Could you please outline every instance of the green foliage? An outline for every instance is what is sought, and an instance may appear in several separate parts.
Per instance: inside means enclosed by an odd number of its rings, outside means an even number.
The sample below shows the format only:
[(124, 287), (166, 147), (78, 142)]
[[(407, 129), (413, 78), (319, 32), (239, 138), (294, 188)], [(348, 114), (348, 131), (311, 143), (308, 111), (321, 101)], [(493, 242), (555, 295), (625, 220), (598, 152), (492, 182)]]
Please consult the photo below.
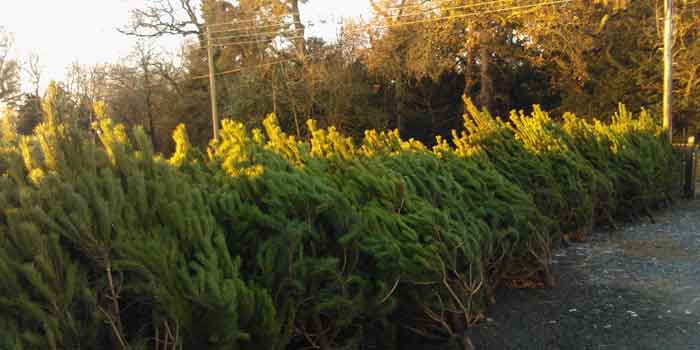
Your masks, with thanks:
[(531, 115), (526, 115), (522, 112), (511, 112), (510, 123), (494, 118), (486, 111), (479, 111), (467, 100), (469, 116), (465, 116), (465, 127), (470, 132), (459, 135), (458, 148), (468, 150), (474, 148), (491, 160), (501, 174), (517, 184), (531, 195), (540, 210), (553, 222), (558, 222), (558, 231), (567, 232), (590, 227), (596, 220), (596, 211), (606, 219), (610, 217), (608, 208), (613, 187), (609, 179), (586, 160), (575, 146), (570, 136), (544, 112), (536, 105)]
[(211, 142), (206, 156), (191, 145), (183, 125), (174, 133), (175, 153), (167, 160), (155, 155), (149, 138), (140, 127), (131, 132), (103, 117), (94, 125), (97, 141), (55, 108), (50, 96), (43, 104), (52, 117), (25, 138), (5, 131), (0, 149), (0, 349), (47, 348), (295, 349), (313, 347), (322, 349), (399, 348), (402, 329), (427, 337), (456, 335), (477, 321), (503, 280), (548, 274), (551, 244), (563, 233), (587, 229), (597, 221), (638, 215), (676, 196), (678, 160), (658, 127), (645, 111), (636, 119), (621, 106), (612, 123), (588, 122), (569, 113), (559, 125), (536, 106), (532, 114), (512, 113), (508, 123), (468, 104), (464, 130), (454, 132), (452, 143), (438, 137), (432, 149), (415, 140), (402, 140), (397, 131), (367, 131), (359, 144), (332, 127), (319, 129), (314, 121), (308, 121), (309, 140), (284, 134), (273, 115), (265, 119), (261, 129), (248, 130), (242, 123), (224, 120), (219, 140)]
[(50, 123), (39, 125), (33, 138), (25, 138), (22, 146), (9, 150), (9, 164), (2, 167), (0, 196), (3, 200), (3, 210), (0, 216), (0, 323), (9, 347), (59, 349), (116, 347), (121, 348), (152, 347), (154, 343), (169, 344), (170, 348), (208, 348), (217, 349), (276, 348), (279, 330), (271, 297), (267, 291), (242, 280), (239, 275), (240, 262), (229, 253), (223, 233), (213, 217), (204, 192), (180, 171), (154, 156), (148, 139), (142, 129), (135, 129), (132, 143), (123, 127), (114, 127), (108, 119), (99, 124), (100, 145), (91, 142), (77, 129)]
[(614, 196), (607, 204), (607, 210), (616, 216), (627, 217), (649, 212), (651, 208), (678, 195), (678, 184), (680, 180), (680, 172), (679, 159), (666, 139), (666, 135), (649, 114), (644, 109), (636, 119), (623, 105), (619, 105), (619, 110), (613, 115), (611, 123), (605, 124), (597, 120), (589, 122), (570, 113), (564, 116), (563, 130), (569, 135), (579, 152), (597, 169), (607, 176), (613, 184)]

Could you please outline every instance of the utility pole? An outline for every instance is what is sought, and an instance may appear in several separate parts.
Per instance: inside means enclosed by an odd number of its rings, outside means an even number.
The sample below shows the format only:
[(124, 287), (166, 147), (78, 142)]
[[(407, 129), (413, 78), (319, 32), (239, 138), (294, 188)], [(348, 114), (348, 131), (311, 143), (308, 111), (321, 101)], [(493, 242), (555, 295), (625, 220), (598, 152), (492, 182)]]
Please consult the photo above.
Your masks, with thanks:
[(210, 28), (207, 28), (207, 44), (208, 64), (209, 72), (210, 94), (211, 103), (213, 135), (214, 140), (218, 141), (219, 120), (217, 108), (217, 97), (214, 61), (213, 58), (213, 48), (212, 43), (211, 32)]
[(668, 133), (669, 142), (672, 142), (673, 129), (672, 116), (672, 57), (673, 35), (673, 0), (664, 0), (664, 49), (663, 47), (664, 60), (663, 113), (663, 126)]

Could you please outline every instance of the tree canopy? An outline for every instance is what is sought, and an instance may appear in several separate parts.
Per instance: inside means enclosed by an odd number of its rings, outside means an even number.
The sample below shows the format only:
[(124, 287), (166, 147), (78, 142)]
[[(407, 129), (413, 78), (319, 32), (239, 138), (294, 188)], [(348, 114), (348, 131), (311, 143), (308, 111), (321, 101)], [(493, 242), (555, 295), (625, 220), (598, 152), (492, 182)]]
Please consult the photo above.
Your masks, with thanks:
[[(656, 113), (661, 101), (661, 29), (662, 3), (647, 1), (518, 1), (486, 2), (471, 0), (437, 1), (409, 0), (372, 0), (375, 17), (365, 20), (346, 20), (335, 39), (309, 37), (305, 28), (315, 23), (302, 21), (304, 11), (298, 0), (257, 1), (191, 0), (150, 0), (132, 12), (132, 19), (120, 31), (144, 38), (129, 57), (109, 64), (73, 70), (64, 85), (71, 101), (82, 109), (88, 120), (93, 100), (105, 100), (109, 117), (131, 125), (142, 125), (154, 141), (156, 150), (167, 153), (174, 146), (168, 136), (179, 122), (187, 122), (193, 142), (204, 147), (211, 136), (206, 33), (211, 32), (219, 109), (223, 115), (255, 127), (267, 113), (275, 112), (282, 129), (300, 137), (309, 133), (304, 120), (314, 116), (322, 126), (333, 125), (358, 138), (366, 128), (396, 128), (403, 135), (431, 143), (435, 134), (450, 138), (450, 130), (460, 126), (463, 112), (462, 95), (501, 116), (513, 109), (530, 110), (535, 103), (555, 112), (571, 111), (590, 118), (602, 118), (621, 101), (633, 109), (644, 108)], [(679, 133), (694, 133), (698, 128), (700, 77), (700, 13), (691, 3), (676, 3), (674, 57), (674, 116)], [(25, 131), (36, 123), (36, 93), (16, 99)], [(175, 53), (160, 52), (149, 42), (150, 38), (169, 35), (183, 36), (182, 51)], [(17, 62), (5, 59), (1, 91), (8, 97), (17, 87)]]

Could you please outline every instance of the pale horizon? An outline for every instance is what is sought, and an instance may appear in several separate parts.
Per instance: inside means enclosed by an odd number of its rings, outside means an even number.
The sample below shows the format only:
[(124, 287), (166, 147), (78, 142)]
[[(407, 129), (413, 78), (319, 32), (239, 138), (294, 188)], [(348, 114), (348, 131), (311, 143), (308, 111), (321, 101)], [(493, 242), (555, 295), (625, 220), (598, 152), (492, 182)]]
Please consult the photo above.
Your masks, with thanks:
[[(9, 3), (0, 14), (0, 25), (14, 36), (13, 57), (24, 63), (31, 53), (38, 55), (43, 70), (41, 84), (44, 88), (50, 80), (61, 81), (65, 79), (68, 68), (75, 63), (88, 66), (115, 62), (127, 56), (139, 39), (119, 33), (116, 29), (128, 24), (130, 17), (130, 10), (141, 6), (146, 2), (137, 0), (75, 0), (58, 2), (51, 0), (35, 0)], [(326, 38), (334, 38), (338, 27), (337, 22), (342, 18), (366, 16), (371, 14), (368, 0), (311, 0), (300, 8), (303, 22), (312, 21), (320, 24), (307, 28), (307, 36), (318, 36)], [(175, 52), (184, 40), (183, 36), (167, 36), (154, 41), (155, 45), (168, 52)], [(27, 91), (30, 87), (23, 77), (22, 90)], [(319, 19), (326, 19), (327, 23), (320, 23)]]

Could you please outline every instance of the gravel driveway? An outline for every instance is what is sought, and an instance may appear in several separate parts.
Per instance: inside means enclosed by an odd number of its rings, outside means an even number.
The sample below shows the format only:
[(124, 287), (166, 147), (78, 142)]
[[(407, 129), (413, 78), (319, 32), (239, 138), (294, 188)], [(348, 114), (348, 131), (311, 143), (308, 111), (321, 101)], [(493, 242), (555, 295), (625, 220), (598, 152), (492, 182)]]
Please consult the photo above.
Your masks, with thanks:
[(555, 252), (553, 269), (558, 285), (553, 288), (537, 290), (503, 290), (490, 310), (489, 319), (469, 331), (475, 350), (494, 349), (555, 349), (568, 350), (591, 349), (654, 349), (673, 350), (700, 349), (700, 200), (677, 203), (673, 208), (656, 214), (654, 223), (648, 222), (626, 225), (615, 231), (599, 231), (588, 237), (588, 241)]

